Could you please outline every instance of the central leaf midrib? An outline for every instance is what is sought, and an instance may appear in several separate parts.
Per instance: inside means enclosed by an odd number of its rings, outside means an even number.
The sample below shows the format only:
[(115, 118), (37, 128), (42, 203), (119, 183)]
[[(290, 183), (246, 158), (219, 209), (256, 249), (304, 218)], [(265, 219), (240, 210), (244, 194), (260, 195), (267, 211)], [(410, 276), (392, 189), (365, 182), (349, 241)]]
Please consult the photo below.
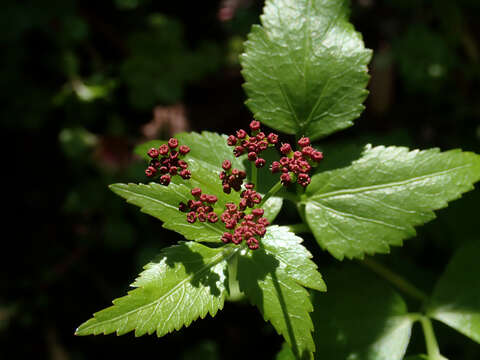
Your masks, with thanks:
[(310, 200), (319, 200), (329, 198), (340, 195), (349, 195), (368, 191), (375, 190), (379, 190), (391, 187), (395, 187), (399, 186), (406, 185), (420, 181), (437, 176), (444, 175), (459, 169), (472, 166), (472, 164), (466, 164), (449, 169), (420, 176), (405, 180), (383, 184), (366, 186), (352, 189), (344, 189), (311, 196), (306, 202)]
[(81, 330), (86, 330), (117, 321), (134, 313), (139, 312), (146, 308), (153, 306), (157, 304), (166, 297), (169, 296), (188, 281), (193, 280), (197, 276), (202, 275), (205, 271), (214, 266), (218, 264), (222, 259), (227, 261), (240, 249), (234, 249), (225, 257), (225, 252), (221, 252), (221, 253), (213, 257), (211, 262), (205, 265), (197, 272), (190, 275), (180, 282), (166, 293), (161, 296), (157, 299), (147, 304), (141, 306), (126, 313), (120, 315), (111, 319), (101, 321), (97, 319), (95, 320), (99, 321)]

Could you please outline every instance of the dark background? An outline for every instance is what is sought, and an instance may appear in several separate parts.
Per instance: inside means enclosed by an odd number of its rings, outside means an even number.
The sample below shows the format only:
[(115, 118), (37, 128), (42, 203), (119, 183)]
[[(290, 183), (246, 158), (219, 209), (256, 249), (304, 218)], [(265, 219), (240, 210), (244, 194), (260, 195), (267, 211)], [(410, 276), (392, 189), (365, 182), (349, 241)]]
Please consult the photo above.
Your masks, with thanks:
[[(123, 295), (139, 271), (162, 247), (175, 243), (180, 237), (110, 192), (106, 185), (115, 182), (145, 182), (143, 162), (131, 154), (135, 145), (152, 138), (163, 138), (182, 130), (229, 132), (248, 124), (252, 117), (245, 105), (238, 56), (251, 25), (258, 23), (263, 1), (247, 0), (205, 1), (166, 1), (138, 0), (90, 1), (61, 0), (57, 1), (3, 1), (0, 13), (0, 111), (4, 138), (3, 171), (6, 226), (3, 239), (0, 302), (0, 358), (77, 359), (152, 357), (166, 359), (271, 359), (280, 348), (281, 339), (255, 309), (246, 304), (229, 304), (213, 319), (207, 317), (178, 332), (158, 339), (154, 335), (136, 339), (131, 333), (125, 336), (74, 337), (75, 328), (95, 312), (109, 305), (112, 299)], [(352, 2), (352, 21), (375, 54), (370, 66), (372, 76), (366, 110), (355, 126), (318, 144), (341, 152), (353, 145), (366, 143), (406, 145), (415, 148), (439, 147), (444, 150), (458, 147), (480, 153), (480, 2), (476, 0), (357, 0)], [(438, 213), (438, 219), (420, 229), (417, 238), (406, 241), (404, 247), (378, 258), (428, 292), (459, 244), (478, 237), (478, 189)], [(444, 356), (456, 359), (480, 359), (480, 346), (440, 324), (435, 324)], [(321, 254), (313, 240), (307, 237), (305, 242), (323, 268), (334, 262), (329, 255)], [(416, 328), (408, 353), (424, 352), (422, 333)], [(283, 210), (279, 222), (293, 222), (291, 209)]]

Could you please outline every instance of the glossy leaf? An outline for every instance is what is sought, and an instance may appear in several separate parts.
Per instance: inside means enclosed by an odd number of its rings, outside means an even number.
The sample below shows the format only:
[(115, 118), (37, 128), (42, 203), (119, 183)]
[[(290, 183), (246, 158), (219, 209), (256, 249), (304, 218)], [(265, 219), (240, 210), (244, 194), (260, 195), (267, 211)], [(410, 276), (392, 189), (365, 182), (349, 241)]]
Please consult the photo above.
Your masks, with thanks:
[(242, 72), (246, 80), (244, 87), (249, 98), (246, 103), (256, 118), (271, 127), (290, 134), (307, 135), (314, 140), (352, 125), (354, 119), (358, 117), (364, 108), (362, 104), (368, 93), (365, 88), (368, 82), (367, 65), (371, 57), (371, 51), (364, 48), (361, 35), (355, 31), (348, 19), (349, 11), (349, 0), (268, 0), (261, 18), (262, 26), (254, 26), (245, 44), (246, 52), (241, 56)]
[(477, 342), (480, 342), (480, 264), (479, 260), (480, 256), (480, 244), (476, 242), (465, 245), (459, 250), (452, 259), (445, 272), (437, 283), (433, 293), (431, 302), (428, 308), (428, 315), (448, 325)]
[(76, 331), (76, 335), (107, 334), (116, 332), (118, 336), (134, 330), (136, 336), (155, 333), (160, 336), (189, 325), (198, 318), (204, 318), (208, 313), (213, 317), (223, 306), (226, 294), (227, 262), (237, 251), (232, 248), (222, 248), (212, 249), (194, 242), (186, 242), (179, 245), (163, 249), (160, 260), (148, 264), (132, 286), (136, 288), (123, 297), (113, 301), (114, 305), (94, 314), (94, 317), (83, 324)]
[(306, 359), (312, 358), (315, 348), (311, 333), (313, 328), (309, 313), (313, 310), (308, 293), (304, 286), (323, 291), (327, 290), (315, 264), (310, 260), (311, 255), (301, 244), (301, 239), (283, 227), (271, 226), (262, 242), (260, 249), (242, 254), (238, 260), (238, 277), (240, 288), (254, 305), (258, 307), (266, 320), (270, 321), (279, 334), (282, 334), (297, 358)]
[(342, 268), (332, 270), (325, 274), (329, 287), (327, 294), (315, 293), (313, 302), (315, 310), (312, 316), (315, 328), (314, 337), (318, 353), (315, 358), (325, 360), (352, 359), (361, 360), (402, 360), (410, 338), (413, 321), (407, 314), (407, 307), (400, 295), (372, 274), (361, 268), (352, 266), (347, 266)]
[(447, 206), (447, 202), (459, 198), (462, 193), (474, 189), (472, 184), (480, 179), (480, 156), (472, 153), (453, 150), (442, 153), (437, 149), (411, 151), (403, 147), (366, 147), (362, 157), (347, 167), (321, 173), (312, 177), (312, 182), (307, 189), (305, 204), (306, 217), (309, 225), (319, 244), (338, 259), (358, 257), (362, 258), (365, 254), (388, 253), (391, 245), (402, 245), (402, 240), (416, 234), (414, 226), (422, 224), (435, 218), (433, 211)]

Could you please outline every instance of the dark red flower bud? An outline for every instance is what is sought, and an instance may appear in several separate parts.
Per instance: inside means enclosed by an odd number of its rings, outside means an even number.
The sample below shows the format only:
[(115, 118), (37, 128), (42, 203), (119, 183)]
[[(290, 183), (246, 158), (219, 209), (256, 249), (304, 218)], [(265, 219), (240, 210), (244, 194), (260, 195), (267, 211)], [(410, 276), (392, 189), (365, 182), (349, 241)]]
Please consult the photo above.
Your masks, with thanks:
[(239, 234), (234, 234), (232, 240), (233, 243), (237, 245), (241, 243), (243, 239), (241, 235)]
[(185, 145), (181, 145), (179, 148), (179, 152), (181, 155), (185, 155), (190, 152), (190, 148), (189, 147)]
[(318, 162), (322, 160), (323, 158), (323, 153), (319, 151), (313, 151), (310, 156), (313, 161)]
[(172, 150), (169, 157), (172, 160), (176, 160), (178, 158), (179, 154), (179, 152)]
[(207, 194), (201, 194), (200, 197), (200, 201), (205, 202), (207, 201)]
[(278, 143), (278, 135), (274, 133), (270, 133), (267, 137), (267, 139), (270, 144), (274, 144)]
[(246, 189), (251, 190), (253, 190), (255, 186), (256, 185), (252, 183), (248, 183), (244, 185)]
[(244, 131), (246, 130), (241, 129), (237, 131), (236, 134), (238, 139), (244, 139), (247, 135), (248, 134)]
[(310, 156), (313, 151), (315, 151), (311, 146), (307, 146), (303, 148), (302, 147), (301, 153), (302, 151), (302, 154), (306, 156)]
[(264, 212), (265, 211), (261, 208), (257, 208), (252, 210), (252, 215), (259, 217), (263, 216)]
[(259, 244), (258, 240), (253, 237), (250, 237), (247, 241), (247, 243), (248, 247), (252, 250), (258, 249), (259, 248)]
[(202, 193), (202, 190), (199, 188), (194, 188), (191, 190), (191, 194), (195, 197), (199, 197)]
[(159, 152), (158, 149), (154, 148), (152, 148), (148, 151), (147, 155), (153, 159), (158, 157), (159, 156)]
[(246, 209), (247, 205), (247, 200), (244, 198), (240, 200), (239, 205), (240, 210), (242, 210), (242, 211)]
[(262, 237), (265, 235), (266, 231), (266, 230), (265, 226), (261, 224), (258, 224), (255, 226), (255, 230), (256, 234)]
[(163, 156), (167, 154), (168, 154), (169, 150), (168, 146), (165, 144), (164, 144), (160, 146), (158, 150), (159, 150), (159, 154)]
[(254, 143), (248, 143), (244, 145), (248, 150), (250, 152), (256, 152), (257, 150), (257, 145)]
[(263, 151), (267, 149), (268, 147), (268, 142), (264, 141), (262, 141), (258, 143), (258, 149), (259, 151)]
[(260, 122), (258, 121), (253, 120), (250, 124), (250, 129), (253, 131), (259, 130), (261, 126)]
[(221, 242), (227, 243), (232, 242), (233, 236), (231, 233), (225, 232), (222, 236), (221, 240), (223, 241)]
[(168, 167), (164, 166), (161, 166), (159, 169), (160, 173), (163, 174), (167, 174), (168, 172)]
[(207, 219), (207, 215), (203, 212), (199, 212), (197, 215), (198, 220), (201, 222), (205, 222)]
[(265, 139), (266, 136), (265, 135), (263, 132), (259, 132), (255, 137), (258, 141), (260, 141), (264, 139)]
[(298, 176), (297, 182), (302, 186), (305, 187), (309, 184), (311, 180), (307, 173), (300, 173)]
[(244, 180), (247, 176), (246, 172), (242, 170), (241, 169), (238, 173), (238, 177), (242, 180)]
[(298, 160), (298, 159), (302, 158), (302, 152), (298, 151), (295, 151), (293, 154), (294, 159)]
[(169, 174), (165, 174), (160, 177), (160, 183), (163, 185), (168, 186), (171, 180), (171, 178)]
[(237, 223), (236, 221), (232, 220), (230, 221), (229, 221), (225, 223), (225, 227), (230, 230), (234, 229)]
[(261, 158), (258, 158), (255, 162), (255, 166), (258, 168), (262, 168), (266, 163), (265, 159)]
[(222, 163), (222, 168), (225, 170), (229, 170), (231, 167), (231, 162), (228, 160), (224, 160)]
[(157, 169), (160, 167), (160, 161), (157, 159), (152, 159), (149, 164), (149, 166), (151, 166)]
[(291, 181), (291, 177), (289, 173), (283, 173), (280, 177), (281, 183), (285, 186), (289, 185)]
[(225, 206), (228, 211), (233, 212), (237, 210), (237, 206), (233, 203), (226, 203)]
[(269, 221), (265, 218), (263, 217), (259, 219), (258, 218), (257, 223), (258, 223), (264, 226), (268, 226), (269, 225)]
[(234, 150), (234, 153), (235, 157), (239, 157), (240, 156), (245, 152), (245, 148), (241, 146), (236, 146)]
[(183, 170), (184, 169), (188, 168), (188, 164), (187, 162), (183, 160), (179, 160), (178, 162), (179, 168), (180, 166)]
[(271, 171), (272, 173), (276, 173), (280, 171), (282, 165), (277, 161), (273, 161), (275, 162), (272, 162), (271, 167)]
[(291, 148), (290, 144), (287, 143), (283, 143), (281, 147), (280, 148), (281, 153), (285, 155), (289, 154), (291, 152)]
[(218, 220), (218, 216), (217, 214), (213, 212), (209, 212), (207, 216), (208, 221), (211, 223), (216, 223)]
[(227, 144), (230, 146), (235, 146), (238, 140), (237, 139), (234, 135), (230, 135), (227, 139)]
[(145, 171), (146, 176), (151, 177), (155, 175), (157, 171), (153, 166), (149, 166)]
[(181, 171), (180, 171), (179, 175), (184, 179), (186, 180), (191, 178), (191, 172), (189, 170), (185, 169)]
[(195, 223), (195, 222), (197, 218), (197, 216), (195, 212), (194, 211), (190, 211), (187, 215), (187, 222), (191, 223)]
[(286, 166), (290, 163), (290, 159), (286, 157), (282, 157), (281, 159), (280, 157), (280, 163), (282, 166)]
[(231, 192), (231, 188), (229, 184), (223, 184), (223, 192), (227, 194), (230, 194)]
[(187, 204), (183, 203), (185, 202), (180, 202), (179, 205), (179, 210), (182, 212), (186, 212), (188, 211), (188, 207)]
[(175, 138), (170, 138), (168, 141), (168, 145), (171, 149), (175, 149), (178, 145), (178, 140)]
[(298, 145), (303, 148), (304, 147), (309, 146), (310, 144), (310, 139), (307, 137), (302, 137), (302, 138), (298, 140)]
[(213, 204), (217, 202), (218, 200), (217, 196), (213, 195), (208, 195), (207, 198), (206, 202), (209, 202), (207, 203)]
[(257, 156), (258, 155), (254, 152), (249, 152), (247, 156), (248, 156), (248, 160), (252, 161), (256, 160)]
[(169, 170), (169, 173), (172, 175), (176, 175), (178, 171), (178, 168), (175, 166), (171, 166)]

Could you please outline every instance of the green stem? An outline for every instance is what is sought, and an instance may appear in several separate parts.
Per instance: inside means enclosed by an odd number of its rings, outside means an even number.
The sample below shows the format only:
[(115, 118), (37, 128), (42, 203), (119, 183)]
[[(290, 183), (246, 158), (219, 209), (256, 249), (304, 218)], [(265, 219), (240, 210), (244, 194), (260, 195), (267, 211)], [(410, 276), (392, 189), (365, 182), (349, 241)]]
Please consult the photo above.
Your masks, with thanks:
[(304, 223), (298, 223), (300, 224), (287, 225), (287, 226), (291, 232), (298, 233), (307, 233), (311, 232), (308, 226)]
[(266, 193), (261, 202), (259, 205), (261, 207), (271, 196), (275, 195), (278, 191), (282, 189), (283, 184), (279, 181)]
[(381, 264), (370, 258), (364, 258), (366, 259), (359, 261), (364, 265), (394, 285), (400, 290), (409, 295), (413, 298), (418, 300), (424, 302), (428, 300), (428, 296), (422, 291), (409, 282), (404, 278), (397, 274), (393, 272)]
[(425, 316), (421, 316), (420, 320), (424, 334), (428, 357), (431, 360), (447, 360), (447, 358), (443, 357), (440, 353), (437, 341), (434, 332), (432, 324), (429, 318)]
[(251, 162), (251, 181), (254, 185), (255, 183), (255, 187), (258, 188), (258, 182), (257, 184), (258, 174), (258, 170), (256, 166), (255, 167), (255, 162)]

